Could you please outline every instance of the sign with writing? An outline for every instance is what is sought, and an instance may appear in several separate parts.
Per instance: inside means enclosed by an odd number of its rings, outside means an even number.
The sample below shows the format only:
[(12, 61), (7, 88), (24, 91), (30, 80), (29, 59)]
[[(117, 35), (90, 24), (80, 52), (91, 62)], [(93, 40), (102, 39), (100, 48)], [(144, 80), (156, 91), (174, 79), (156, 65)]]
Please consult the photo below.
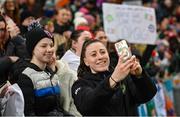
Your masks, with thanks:
[(114, 4), (104, 3), (103, 6), (103, 14), (104, 28), (106, 33), (109, 38), (109, 40), (113, 42), (117, 41), (121, 39), (124, 39), (131, 43), (146, 44), (155, 44), (156, 36), (157, 35), (156, 28), (156, 23), (155, 12), (153, 8), (148, 8), (140, 6), (119, 5)]
[(123, 4), (130, 5), (142, 6), (142, 0), (138, 0), (128, 1), (124, 0), (126, 1), (123, 1)]

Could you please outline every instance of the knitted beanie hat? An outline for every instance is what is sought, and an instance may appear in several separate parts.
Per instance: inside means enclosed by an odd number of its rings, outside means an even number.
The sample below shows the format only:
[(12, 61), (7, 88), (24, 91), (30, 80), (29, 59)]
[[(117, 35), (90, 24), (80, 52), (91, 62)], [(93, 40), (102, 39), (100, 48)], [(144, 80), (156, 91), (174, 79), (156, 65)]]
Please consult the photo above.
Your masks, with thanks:
[(40, 22), (36, 23), (38, 22), (36, 22), (32, 23), (28, 28), (28, 31), (25, 35), (26, 39), (26, 47), (28, 52), (31, 57), (32, 57), (32, 54), (35, 47), (38, 42), (42, 39), (46, 37), (53, 40), (53, 37), (51, 33), (46, 30), (43, 29), (39, 23)]

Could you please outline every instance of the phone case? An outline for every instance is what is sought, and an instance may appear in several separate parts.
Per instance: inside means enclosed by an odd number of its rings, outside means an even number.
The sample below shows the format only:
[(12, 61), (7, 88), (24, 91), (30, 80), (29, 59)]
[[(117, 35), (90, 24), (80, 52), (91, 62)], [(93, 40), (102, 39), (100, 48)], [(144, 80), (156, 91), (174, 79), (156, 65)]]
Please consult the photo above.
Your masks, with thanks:
[(116, 43), (115, 44), (115, 48), (117, 52), (117, 53), (120, 57), (124, 52), (124, 58), (123, 59), (124, 61), (131, 57), (132, 55), (125, 40), (121, 40), (123, 41), (120, 41)]

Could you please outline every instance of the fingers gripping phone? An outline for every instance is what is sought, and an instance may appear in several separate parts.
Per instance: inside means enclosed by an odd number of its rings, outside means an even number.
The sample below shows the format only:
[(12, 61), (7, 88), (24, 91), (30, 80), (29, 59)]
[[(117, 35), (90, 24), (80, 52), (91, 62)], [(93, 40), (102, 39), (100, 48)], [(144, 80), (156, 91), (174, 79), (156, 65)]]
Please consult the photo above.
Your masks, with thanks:
[(129, 49), (126, 41), (125, 40), (121, 40), (123, 41), (120, 41), (116, 43), (115, 44), (115, 48), (118, 55), (118, 56), (122, 56), (123, 54), (124, 58), (123, 56), (123, 61), (125, 61), (131, 57), (132, 55), (131, 51)]

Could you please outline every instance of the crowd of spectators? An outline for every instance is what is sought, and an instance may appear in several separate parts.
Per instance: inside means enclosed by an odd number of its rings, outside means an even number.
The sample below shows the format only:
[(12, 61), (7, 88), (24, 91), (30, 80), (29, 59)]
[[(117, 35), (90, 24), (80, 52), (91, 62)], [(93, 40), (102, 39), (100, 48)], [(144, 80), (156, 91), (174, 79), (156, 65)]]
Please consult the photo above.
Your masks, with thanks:
[[(77, 77), (73, 77), (73, 81), (77, 80), (78, 68), (80, 64), (81, 51), (84, 41), (97, 39), (103, 43), (109, 52), (110, 58), (110, 63), (114, 68), (118, 62), (118, 57), (114, 49), (114, 42), (110, 42), (103, 26), (103, 21), (102, 4), (106, 2), (107, 3), (122, 4), (127, 1), (132, 1), (130, 0), (1, 0), (0, 3), (0, 61), (0, 84), (9, 79), (13, 83), (18, 82), (18, 74), (24, 70), (24, 67), (17, 72), (16, 68), (19, 68), (18, 64), (13, 63), (21, 63), (25, 59), (31, 60), (31, 57), (26, 50), (26, 35), (28, 32), (28, 26), (35, 21), (39, 21), (42, 26), (42, 28), (50, 32), (54, 37), (54, 42), (56, 54), (56, 59), (59, 60), (65, 61), (71, 70), (71, 72)], [(156, 43), (152, 45), (129, 44), (132, 52), (139, 60), (141, 65), (147, 72), (157, 87), (158, 91), (153, 99), (145, 104), (139, 106), (139, 116), (173, 116), (180, 113), (176, 107), (175, 103), (177, 103), (172, 90), (180, 86), (180, 2), (177, 0), (136, 0), (141, 2), (142, 6), (154, 8), (156, 13), (157, 35)], [(69, 111), (66, 107), (65, 111)]]

